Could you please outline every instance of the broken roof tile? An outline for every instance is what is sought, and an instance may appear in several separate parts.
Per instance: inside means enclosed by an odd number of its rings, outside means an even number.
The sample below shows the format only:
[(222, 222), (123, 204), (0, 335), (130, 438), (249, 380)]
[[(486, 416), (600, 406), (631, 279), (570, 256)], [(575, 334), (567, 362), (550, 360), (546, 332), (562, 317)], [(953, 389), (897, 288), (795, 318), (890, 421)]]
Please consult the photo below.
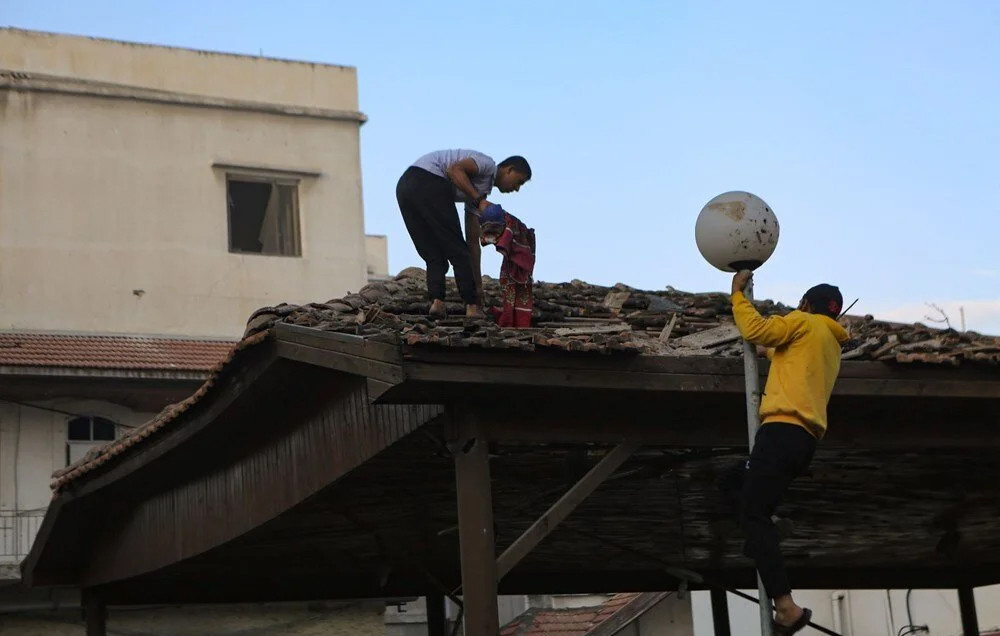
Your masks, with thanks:
[[(453, 280), (448, 279), (446, 304), (450, 317), (432, 322), (427, 316), (426, 273), (420, 268), (407, 268), (392, 280), (372, 283), (343, 298), (303, 306), (285, 305), (257, 310), (248, 322), (247, 335), (263, 331), (280, 322), (357, 335), (374, 336), (412, 346), (467, 347), (532, 351), (539, 350), (617, 354), (741, 356), (742, 348), (737, 338), (693, 339), (684, 336), (732, 326), (730, 295), (717, 292), (696, 294), (673, 289), (643, 291), (620, 284), (608, 288), (575, 280), (569, 283), (534, 283), (533, 328), (517, 331), (497, 327), (491, 320), (464, 319), (464, 307)], [(1000, 364), (1000, 338), (966, 332), (932, 329), (918, 323), (911, 325), (883, 322), (870, 317), (849, 316), (843, 319), (852, 337), (844, 346), (845, 359), (956, 365), (965, 362)], [(484, 306), (499, 306), (501, 291), (497, 280), (484, 276)], [(763, 315), (788, 313), (792, 308), (766, 299), (754, 303)], [(660, 339), (660, 333), (671, 324), (669, 338)]]

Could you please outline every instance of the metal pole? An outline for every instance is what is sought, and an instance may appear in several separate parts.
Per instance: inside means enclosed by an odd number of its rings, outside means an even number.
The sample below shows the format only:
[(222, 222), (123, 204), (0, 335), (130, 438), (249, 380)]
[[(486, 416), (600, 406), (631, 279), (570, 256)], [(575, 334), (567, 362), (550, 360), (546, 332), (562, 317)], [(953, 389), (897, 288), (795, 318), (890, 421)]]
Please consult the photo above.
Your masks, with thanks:
[[(756, 434), (760, 426), (760, 406), (761, 396), (759, 382), (759, 371), (755, 345), (744, 339), (743, 346), (747, 412), (747, 423), (750, 451), (752, 452)], [(758, 587), (761, 636), (772, 636), (772, 606), (758, 573)], [(753, 301), (753, 283), (751, 278), (743, 292), (747, 299)]]
[(969, 587), (960, 587), (958, 590), (960, 612), (964, 636), (979, 636), (980, 632), (978, 622), (973, 588)]

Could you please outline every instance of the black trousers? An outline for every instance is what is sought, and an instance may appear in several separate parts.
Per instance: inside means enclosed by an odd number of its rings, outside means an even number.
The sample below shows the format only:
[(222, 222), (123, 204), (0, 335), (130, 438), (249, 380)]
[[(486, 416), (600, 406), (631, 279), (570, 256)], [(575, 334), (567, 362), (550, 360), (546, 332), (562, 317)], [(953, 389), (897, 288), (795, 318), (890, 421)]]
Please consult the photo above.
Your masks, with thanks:
[(428, 294), (431, 300), (443, 300), (445, 296), (445, 279), (449, 262), (454, 269), (454, 273), (461, 297), (466, 304), (479, 304), (467, 242), (464, 237), (455, 205), (453, 185), (446, 179), (419, 168), (411, 166), (404, 173), (397, 184), (396, 193), (398, 204), (408, 232), (419, 255), (426, 262)]
[(724, 477), (722, 492), (732, 494), (739, 493), (738, 497), (732, 497), (731, 502), (738, 506), (740, 523), (745, 539), (743, 553), (753, 560), (769, 598), (776, 598), (791, 592), (780, 549), (780, 538), (771, 518), (792, 480), (806, 472), (816, 449), (816, 439), (800, 426), (784, 423), (770, 423), (762, 426), (756, 434), (754, 447), (749, 460)]

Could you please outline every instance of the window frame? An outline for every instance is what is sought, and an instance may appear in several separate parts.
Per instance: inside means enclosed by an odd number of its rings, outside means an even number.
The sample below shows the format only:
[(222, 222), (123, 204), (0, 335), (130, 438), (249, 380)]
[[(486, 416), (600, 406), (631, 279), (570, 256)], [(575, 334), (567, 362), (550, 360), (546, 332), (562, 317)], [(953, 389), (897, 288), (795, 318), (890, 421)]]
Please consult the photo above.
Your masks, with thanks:
[[(299, 187), (302, 181), (300, 177), (282, 173), (231, 169), (226, 169), (224, 174), (225, 180), (225, 198), (227, 238), (227, 248), (229, 253), (244, 256), (253, 256), (299, 258), (303, 257), (302, 225), (301, 220), (302, 213), (299, 192)], [(273, 187), (291, 187), (292, 211), (290, 225), (290, 232), (293, 236), (291, 253), (277, 252), (260, 252), (235, 249), (233, 245), (233, 227), (230, 203), (230, 184), (234, 181), (248, 183), (264, 183), (269, 184)]]
[[(120, 424), (112, 418), (94, 414), (83, 414), (66, 419), (65, 423), (64, 432), (66, 466), (71, 465), (72, 455), (71, 450), (73, 446), (82, 447), (86, 447), (88, 451), (93, 448), (103, 446), (113, 442), (119, 438)], [(89, 428), (89, 439), (85, 440), (70, 439), (70, 428), (72, 423), (82, 419), (88, 420)], [(113, 428), (111, 439), (95, 439), (95, 428), (96, 420), (100, 420), (111, 424)]]

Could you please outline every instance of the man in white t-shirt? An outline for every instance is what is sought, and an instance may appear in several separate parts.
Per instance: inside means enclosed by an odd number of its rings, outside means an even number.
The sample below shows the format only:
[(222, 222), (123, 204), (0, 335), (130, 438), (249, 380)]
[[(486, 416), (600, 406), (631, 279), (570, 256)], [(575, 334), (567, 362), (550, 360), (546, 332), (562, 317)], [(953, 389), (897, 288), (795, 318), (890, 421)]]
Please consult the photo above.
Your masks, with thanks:
[[(450, 262), (468, 316), (481, 317), (481, 292), (479, 215), (490, 203), (486, 198), (495, 186), (502, 192), (515, 192), (531, 178), (531, 167), (522, 156), (512, 156), (497, 164), (489, 156), (472, 150), (455, 149), (432, 152), (419, 158), (404, 173), (397, 184), (396, 195), (405, 225), (417, 251), (426, 264), (428, 293), (431, 301), (430, 316), (445, 317), (445, 277)], [(454, 202), (463, 202), (465, 206), (465, 233), (464, 237)]]

